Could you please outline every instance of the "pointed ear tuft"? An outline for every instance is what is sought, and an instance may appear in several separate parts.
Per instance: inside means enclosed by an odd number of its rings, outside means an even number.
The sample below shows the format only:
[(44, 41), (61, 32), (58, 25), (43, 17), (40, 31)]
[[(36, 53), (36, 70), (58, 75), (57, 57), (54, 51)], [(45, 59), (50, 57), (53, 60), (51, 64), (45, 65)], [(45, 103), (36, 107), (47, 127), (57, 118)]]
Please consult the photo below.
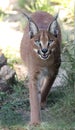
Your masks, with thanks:
[(53, 22), (49, 25), (48, 32), (52, 33), (56, 38), (59, 32), (58, 29), (57, 17), (58, 19), (58, 13), (54, 18)]
[(58, 12), (54, 17), (55, 20), (57, 20), (58, 16)]
[(37, 34), (39, 30), (36, 24), (31, 20), (29, 22), (29, 32), (30, 38), (32, 38)]
[(34, 35), (36, 35), (36, 32), (37, 34), (39, 30), (37, 26), (29, 16), (22, 10), (21, 9), (21, 13), (28, 19), (29, 23), (29, 35), (31, 39)]

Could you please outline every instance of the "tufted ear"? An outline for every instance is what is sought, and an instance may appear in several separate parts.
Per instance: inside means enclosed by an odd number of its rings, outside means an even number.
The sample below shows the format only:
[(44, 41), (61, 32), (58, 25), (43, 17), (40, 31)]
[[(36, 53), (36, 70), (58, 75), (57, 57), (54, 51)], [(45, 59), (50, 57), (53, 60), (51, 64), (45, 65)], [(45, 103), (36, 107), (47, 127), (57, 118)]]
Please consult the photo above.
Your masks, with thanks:
[(57, 17), (58, 19), (58, 14), (57, 14), (51, 24), (49, 25), (48, 32), (52, 33), (56, 38), (59, 32), (58, 29)]
[(29, 22), (29, 34), (30, 38), (33, 38), (39, 31), (39, 30), (36, 24), (31, 20)]
[(30, 38), (32, 38), (37, 34), (39, 30), (37, 26), (29, 16), (22, 10), (21, 9), (21, 13), (28, 19), (29, 23), (29, 34)]

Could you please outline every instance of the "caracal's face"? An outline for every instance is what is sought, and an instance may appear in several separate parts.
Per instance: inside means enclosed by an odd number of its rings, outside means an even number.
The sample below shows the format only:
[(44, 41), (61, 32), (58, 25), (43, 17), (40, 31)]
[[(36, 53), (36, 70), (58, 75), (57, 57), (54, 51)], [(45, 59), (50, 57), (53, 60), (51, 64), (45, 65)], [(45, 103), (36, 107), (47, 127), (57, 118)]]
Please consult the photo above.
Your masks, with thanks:
[(33, 49), (35, 52), (41, 59), (46, 60), (48, 59), (55, 49), (56, 39), (53, 35), (46, 31), (42, 31), (35, 36), (34, 37), (34, 48)]
[(51, 22), (47, 30), (40, 30), (38, 26), (37, 27), (36, 23), (34, 23), (30, 18), (29, 25), (29, 31), (30, 39), (32, 40), (33, 38), (33, 43), (35, 46), (33, 48), (35, 52), (41, 59), (45, 60), (49, 58), (52, 53), (55, 49), (56, 40), (59, 32), (58, 30), (57, 15), (52, 22), (52, 24)]

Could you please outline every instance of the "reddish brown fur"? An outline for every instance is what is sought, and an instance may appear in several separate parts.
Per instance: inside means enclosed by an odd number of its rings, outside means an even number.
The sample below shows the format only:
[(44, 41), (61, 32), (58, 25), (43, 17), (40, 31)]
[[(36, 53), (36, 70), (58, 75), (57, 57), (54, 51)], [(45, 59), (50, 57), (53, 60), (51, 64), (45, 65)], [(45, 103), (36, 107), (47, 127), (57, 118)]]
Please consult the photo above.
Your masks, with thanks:
[[(61, 40), (61, 34), (59, 26), (58, 27), (59, 33), (57, 37), (57, 38), (47, 31), (48, 28), (50, 24), (54, 19), (55, 18), (51, 15), (45, 12), (40, 12), (42, 11), (33, 13), (31, 17), (32, 19), (38, 27), (40, 31), (31, 39), (30, 40), (29, 33), (29, 25), (28, 23), (25, 29), (21, 44), (21, 56), (24, 62), (28, 69), (29, 75), (29, 89), (30, 97), (31, 113), (31, 124), (38, 124), (40, 121), (40, 105), (43, 106), (46, 100), (46, 98), (53, 83), (55, 79), (58, 72), (58, 71), (60, 64), (60, 50), (61, 44), (60, 46)], [(46, 46), (45, 44), (49, 39), (50, 38), (54, 39), (55, 43), (52, 47), (52, 48), (55, 47), (55, 51), (54, 52), (47, 60), (43, 60), (34, 52), (33, 48), (36, 48), (37, 50), (37, 46), (34, 43), (35, 40), (39, 39), (40, 36), (41, 42), (42, 40), (44, 46)], [(46, 81), (44, 80), (40, 89), (39, 93), (41, 93), (41, 99), (39, 99), (38, 96), (38, 90), (37, 83), (39, 75), (45, 67), (48, 71), (48, 75), (46, 75)], [(41, 100), (41, 103), (40, 101)]]

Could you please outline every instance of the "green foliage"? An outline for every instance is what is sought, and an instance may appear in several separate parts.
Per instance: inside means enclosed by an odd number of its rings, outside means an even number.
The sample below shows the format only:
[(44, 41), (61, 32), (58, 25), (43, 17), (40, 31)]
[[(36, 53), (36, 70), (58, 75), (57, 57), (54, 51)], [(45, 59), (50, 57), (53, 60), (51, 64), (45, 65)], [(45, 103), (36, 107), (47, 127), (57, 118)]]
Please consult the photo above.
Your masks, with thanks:
[(66, 0), (68, 1), (64, 0), (63, 1), (59, 0), (50, 0), (52, 1), (48, 0), (31, 0), (33, 1), (29, 0), (18, 0), (18, 4), (20, 8), (21, 6), (22, 10), (23, 8), (31, 12), (33, 12), (39, 10), (46, 11), (52, 13), (55, 11), (55, 5), (58, 5), (56, 6), (60, 5), (62, 7), (63, 6), (65, 8), (70, 8), (70, 13), (73, 13), (74, 10), (72, 6), (71, 8), (69, 5), (71, 1), (72, 0)]
[[(69, 85), (70, 87), (71, 85), (71, 89), (72, 87), (74, 92), (75, 87), (74, 89), (75, 85), (75, 43), (72, 41), (70, 41), (66, 44), (68, 45), (64, 47), (63, 52), (65, 55), (62, 56), (64, 56), (63, 59), (64, 63), (62, 63), (62, 67), (64, 68), (66, 72), (68, 77), (66, 77), (68, 81)], [(65, 61), (65, 59), (66, 59), (66, 60)]]
[(62, 0), (64, 1), (58, 0), (51, 0), (51, 2), (56, 3), (58, 5), (60, 5), (64, 7), (67, 7), (71, 1), (72, 0)]
[(3, 19), (6, 15), (0, 8), (0, 21), (4, 20)]
[[(21, 63), (21, 60), (20, 55), (17, 49), (16, 51), (16, 48), (11, 48), (10, 46), (6, 46), (8, 47), (3, 50), (4, 54), (7, 59), (8, 64), (13, 67), (14, 63)], [(13, 50), (13, 51), (12, 52), (12, 50)]]
[(31, 12), (38, 11), (36, 10), (41, 10), (49, 12), (53, 12), (54, 11), (52, 6), (50, 5), (50, 1), (48, 0), (31, 0), (33, 1), (29, 0), (18, 0), (18, 3), (20, 7), (25, 9)]

